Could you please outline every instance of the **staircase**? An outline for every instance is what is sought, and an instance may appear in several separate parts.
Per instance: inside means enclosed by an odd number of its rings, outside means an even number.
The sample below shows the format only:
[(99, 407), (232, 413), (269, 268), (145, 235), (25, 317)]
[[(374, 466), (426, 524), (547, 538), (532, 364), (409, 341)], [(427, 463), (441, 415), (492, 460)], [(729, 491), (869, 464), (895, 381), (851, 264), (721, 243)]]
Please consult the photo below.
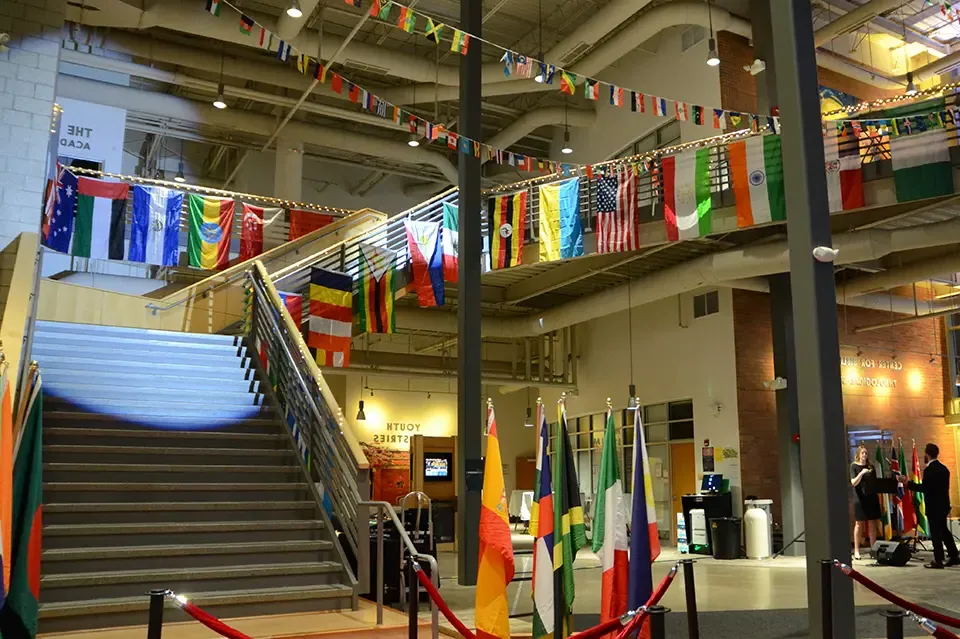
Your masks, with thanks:
[(44, 491), (40, 631), (49, 632), (145, 624), (149, 589), (167, 588), (183, 594), (218, 617), (232, 617), (347, 608), (354, 606), (354, 581), (331, 530), (327, 514), (318, 508), (287, 428), (266, 402), (244, 338), (38, 321), (31, 356), (40, 363), (44, 394)]

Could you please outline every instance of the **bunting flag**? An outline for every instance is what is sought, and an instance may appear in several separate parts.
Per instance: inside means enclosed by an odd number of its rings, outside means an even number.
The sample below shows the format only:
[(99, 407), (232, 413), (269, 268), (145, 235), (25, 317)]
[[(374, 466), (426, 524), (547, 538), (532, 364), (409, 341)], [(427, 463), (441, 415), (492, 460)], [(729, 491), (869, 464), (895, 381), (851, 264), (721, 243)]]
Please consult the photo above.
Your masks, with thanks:
[(571, 95), (574, 95), (576, 83), (576, 75), (565, 71), (561, 71), (560, 86), (561, 92)]
[(458, 220), (458, 207), (448, 202), (443, 202), (443, 225), (441, 235), (444, 281), (457, 283), (458, 279), (459, 227)]
[(697, 125), (701, 126), (704, 124), (703, 115), (704, 111), (703, 107), (698, 105), (692, 106), (693, 118), (693, 122)]
[(600, 624), (622, 616), (627, 611), (628, 581), (629, 568), (628, 559), (627, 513), (618, 460), (617, 430), (612, 409), (608, 407), (597, 487), (597, 493), (593, 521), (592, 550), (600, 559), (602, 568), (600, 618)]
[(631, 110), (634, 112), (645, 113), (645, 97), (643, 93), (638, 93), (631, 90)]
[(264, 247), (264, 230), (266, 226), (270, 225), (283, 214), (283, 208), (266, 208), (243, 203), (241, 208), (243, 209), (239, 257), (239, 261), (245, 261), (263, 253)]
[(710, 184), (709, 175), (709, 149), (697, 149), (682, 152), (674, 156), (663, 157), (661, 161), (660, 176), (663, 185), (664, 215), (668, 241), (683, 240), (706, 236), (712, 229)]
[(572, 609), (575, 598), (574, 562), (579, 549), (587, 545), (579, 488), (573, 452), (569, 440), (565, 407), (561, 402), (557, 430), (557, 435), (554, 441), (556, 468), (554, 483), (554, 531), (560, 532), (554, 539), (554, 587), (556, 592), (560, 594), (559, 600), (555, 602), (555, 619), (554, 623), (555, 637), (564, 637), (569, 634)]
[(540, 76), (543, 83), (548, 84), (552, 84), (556, 71), (556, 66), (551, 64), (547, 64), (542, 62), (540, 64)]
[(721, 109), (713, 109), (713, 129), (721, 129), (721, 121), (723, 117), (724, 111)]
[(2, 610), (6, 594), (10, 588), (12, 549), (13, 511), (13, 470), (14, 430), (12, 409), (13, 393), (10, 382), (8, 364), (3, 364), (0, 376), (0, 610)]
[(371, 6), (370, 15), (375, 16), (384, 21), (388, 20), (392, 9), (393, 2), (390, 0), (374, 0)]
[(890, 152), (894, 175), (894, 183), (898, 203), (952, 194), (953, 190), (952, 168), (950, 163), (947, 131), (939, 117), (932, 123), (921, 117), (912, 121), (908, 117), (914, 117), (918, 108), (928, 109), (932, 107), (940, 111), (944, 109), (944, 100), (940, 98), (934, 101), (888, 110), (883, 114), (894, 121), (889, 138)]
[(537, 414), (538, 431), (535, 480), (534, 485), (535, 489), (529, 524), (529, 533), (534, 539), (532, 581), (533, 614), (532, 633), (533, 639), (547, 639), (553, 637), (555, 616), (554, 585), (554, 515), (551, 467), (549, 449), (549, 429), (543, 404), (538, 401)]
[(584, 88), (585, 98), (589, 100), (598, 100), (599, 96), (599, 81), (587, 78), (584, 84)]
[(654, 109), (655, 115), (660, 116), (666, 116), (666, 99), (657, 97), (653, 97)]
[(407, 218), (404, 222), (412, 271), (412, 285), (417, 293), (419, 305), (423, 307), (444, 306), (443, 254), (440, 241), (441, 229), (441, 221), (415, 221)]
[(426, 24), (424, 32), (425, 37), (432, 42), (439, 44), (444, 26), (446, 26), (442, 23), (434, 23), (430, 17), (426, 17)]
[(240, 17), (240, 25), (239, 23), (240, 32), (248, 36), (252, 34), (255, 23), (253, 19), (245, 15), (241, 14)]
[(756, 136), (729, 144), (730, 170), (736, 202), (738, 227), (742, 228), (772, 221), (782, 221), (786, 219), (786, 213), (780, 137), (775, 135)]
[(393, 113), (392, 118), (394, 123), (398, 125), (402, 122), (402, 111), (400, 107), (394, 106), (393, 109)]
[(468, 51), (470, 35), (458, 29), (454, 29), (454, 31), (450, 50), (454, 52), (458, 52), (462, 55), (466, 55)]
[(475, 597), (475, 619), (477, 639), (510, 639), (510, 611), (507, 599), (507, 585), (512, 581), (514, 574), (514, 558), (505, 491), (502, 465), (493, 406), (489, 402), (487, 422), (487, 441), (483, 479), (479, 531), (479, 559)]
[(687, 121), (689, 116), (688, 113), (688, 105), (683, 102), (675, 102), (675, 108), (676, 116), (677, 120), (682, 121)]
[(350, 82), (348, 85), (348, 96), (351, 102), (358, 103), (360, 99), (360, 88), (354, 83)]
[(136, 185), (133, 189), (133, 208), (129, 252), (127, 257), (130, 261), (161, 266), (176, 266), (179, 261), (179, 233), (184, 194), (160, 186), (144, 186)]
[(78, 182), (78, 177), (62, 166), (58, 164), (56, 171), (56, 180), (52, 181), (48, 190), (45, 218), (42, 226), (43, 240), (44, 246), (63, 253), (69, 252), (74, 224)]
[(533, 71), (533, 62), (531, 58), (523, 55), (518, 55), (516, 59), (515, 72), (518, 77), (523, 78), (530, 78)]
[(328, 225), (334, 222), (337, 218), (332, 215), (297, 209), (289, 209), (289, 229), (288, 240), (293, 241), (303, 236), (323, 228)]
[[(911, 491), (912, 497), (913, 507), (916, 514), (917, 524), (917, 530), (921, 532), (925, 535), (929, 535), (929, 527), (927, 522), (924, 496), (922, 492), (918, 491)], [(910, 471), (910, 481), (918, 484), (922, 482), (922, 473), (917, 450), (916, 443), (914, 440), (912, 451), (912, 461)]]
[(734, 127), (739, 127), (742, 122), (743, 117), (741, 113), (737, 112), (727, 112), (730, 119), (731, 123)]
[(309, 310), (308, 347), (316, 349), (316, 361), (319, 366), (348, 367), (352, 340), (353, 288), (353, 281), (347, 274), (314, 266), (311, 270), (311, 276), (309, 290)]
[(459, 145), (458, 142), (458, 134), (453, 132), (447, 131), (447, 145), (449, 149), (453, 150), (457, 150)]
[(346, 4), (350, 5), (356, 8), (360, 8), (362, 3), (362, 0), (345, 0)]
[(843, 131), (835, 130), (827, 135), (824, 146), (826, 179), (827, 183), (829, 210), (833, 212), (858, 208), (865, 206), (864, 198), (863, 175), (860, 156), (858, 136), (848, 135), (846, 126)]
[(493, 269), (499, 269), (512, 267), (522, 263), (522, 250), (525, 234), (527, 199), (528, 190), (489, 198), (487, 203), (488, 225), (490, 236), (490, 243), (491, 265)]
[(624, 98), (623, 88), (612, 85), (610, 87), (610, 104), (619, 107), (623, 106), (623, 96)]
[(512, 63), (513, 65), (512, 52), (508, 50), (504, 52), (504, 53), (500, 60), (505, 65), (503, 70), (506, 77), (510, 76), (512, 72)]
[(411, 133), (418, 133), (418, 120), (416, 116), (410, 115), (408, 120), (409, 124), (409, 129)]
[[(632, 494), (632, 512), (629, 565), (628, 596), (627, 605), (628, 609), (636, 609), (645, 604), (653, 592), (652, 575), (652, 564), (661, 553), (649, 459), (640, 409), (634, 412), (634, 422), (632, 467), (633, 471)], [(644, 621), (644, 627), (641, 631), (641, 636), (649, 632), (648, 623)]]
[(565, 259), (584, 255), (582, 224), (580, 218), (579, 195), (580, 178), (575, 178), (557, 183), (540, 185), (539, 190), (540, 216), (539, 249), (539, 258), (540, 262)]
[(229, 259), (229, 251), (235, 203), (232, 199), (208, 197), (191, 194), (188, 197), (189, 220), (188, 251), (189, 265), (194, 268), (211, 269), (222, 269), (226, 267)]
[(82, 176), (78, 180), (78, 194), (76, 202), (76, 217), (72, 251), (73, 256), (100, 259), (122, 260), (124, 255), (125, 211), (129, 188), (129, 184), (121, 182), (113, 182)]
[(297, 56), (297, 68), (300, 73), (304, 75), (308, 74), (308, 70), (310, 59), (306, 54), (300, 53)]
[(397, 22), (397, 27), (406, 32), (411, 34), (414, 30), (416, 21), (416, 15), (414, 11), (405, 6), (401, 6), (400, 9)]
[(287, 43), (280, 39), (276, 55), (277, 59), (285, 63), (288, 59), (291, 51), (291, 45)]
[(331, 72), (331, 90), (338, 94), (342, 94), (342, 76), (334, 72)]
[(264, 27), (260, 26), (258, 29), (257, 44), (258, 48), (265, 50), (270, 50), (272, 43), (272, 34)]
[(637, 193), (638, 178), (634, 171), (628, 167), (621, 167), (616, 174), (597, 178), (597, 253), (606, 253), (639, 250), (638, 226)]
[(206, 0), (206, 11), (211, 14), (215, 16), (219, 17), (221, 8), (222, 0)]
[(358, 328), (362, 333), (395, 333), (395, 316), (394, 309), (396, 277), (396, 252), (388, 249), (367, 244), (359, 244), (358, 267), (359, 293), (356, 304), (359, 317)]

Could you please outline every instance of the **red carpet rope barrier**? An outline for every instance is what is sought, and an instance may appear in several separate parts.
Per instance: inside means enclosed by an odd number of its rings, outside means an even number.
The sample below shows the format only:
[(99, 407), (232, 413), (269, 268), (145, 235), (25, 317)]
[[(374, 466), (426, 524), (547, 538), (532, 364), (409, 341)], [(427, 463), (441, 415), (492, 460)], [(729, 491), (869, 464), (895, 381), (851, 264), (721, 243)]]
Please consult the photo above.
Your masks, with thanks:
[(932, 636), (938, 639), (959, 639), (956, 634), (934, 623), (926, 618), (908, 611), (907, 615), (920, 626), (920, 628)]
[(452, 611), (443, 599), (430, 579), (424, 572), (419, 564), (415, 564), (415, 572), (420, 583), (426, 590), (438, 609), (460, 634), (467, 639), (476, 639), (475, 634), (470, 630), (454, 615)]
[(181, 595), (175, 595), (172, 593), (168, 593), (181, 608), (186, 613), (200, 623), (222, 636), (228, 639), (252, 639), (251, 637), (227, 625), (217, 618), (194, 605)]
[(960, 628), (960, 619), (939, 613), (908, 601), (884, 588), (849, 566), (834, 559), (834, 565), (838, 567), (848, 576), (879, 596), (907, 611), (926, 618), (935, 622), (955, 628)]
[(639, 629), (643, 621), (648, 615), (649, 608), (658, 604), (672, 583), (676, 575), (680, 562), (677, 562), (664, 577), (644, 606), (638, 611), (617, 636), (616, 639), (624, 639)]

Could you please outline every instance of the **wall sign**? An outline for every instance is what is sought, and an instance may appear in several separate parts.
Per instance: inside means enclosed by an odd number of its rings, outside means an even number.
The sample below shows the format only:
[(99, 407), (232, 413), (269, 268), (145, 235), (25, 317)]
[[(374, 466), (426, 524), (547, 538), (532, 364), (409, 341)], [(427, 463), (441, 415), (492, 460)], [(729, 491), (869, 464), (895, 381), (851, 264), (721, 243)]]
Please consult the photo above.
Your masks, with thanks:
[(387, 422), (381, 432), (374, 433), (372, 443), (389, 444), (405, 444), (409, 443), (411, 435), (420, 434), (421, 424), (417, 423), (391, 422)]
[(58, 102), (63, 109), (59, 130), (58, 155), (69, 158), (101, 163), (104, 171), (121, 173), (126, 110), (64, 98), (58, 98)]

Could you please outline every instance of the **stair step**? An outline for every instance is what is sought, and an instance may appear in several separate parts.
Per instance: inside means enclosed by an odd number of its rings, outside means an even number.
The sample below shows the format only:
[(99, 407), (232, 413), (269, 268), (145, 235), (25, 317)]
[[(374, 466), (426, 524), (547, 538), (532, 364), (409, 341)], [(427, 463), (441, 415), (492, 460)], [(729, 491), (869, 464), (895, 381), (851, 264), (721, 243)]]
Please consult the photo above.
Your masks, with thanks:
[(237, 477), (248, 476), (265, 482), (302, 481), (302, 468), (292, 460), (288, 465), (241, 465), (225, 464), (213, 465), (172, 463), (168, 464), (66, 462), (44, 462), (44, 480), (52, 482), (88, 481), (119, 482), (135, 481), (148, 482), (169, 482), (173, 480), (194, 483), (209, 481), (218, 482), (236, 481)]
[[(264, 412), (258, 412), (250, 416), (234, 418), (209, 419), (199, 420), (195, 417), (185, 417), (181, 416), (167, 417), (162, 420), (162, 427), (153, 427), (158, 430), (181, 431), (208, 431), (213, 427), (223, 432), (235, 432), (224, 430), (226, 428), (235, 428), (244, 431), (251, 429), (263, 429), (256, 432), (265, 432), (276, 433), (279, 427), (277, 420)], [(99, 428), (118, 426), (122, 428), (133, 426), (140, 428), (150, 428), (145, 424), (157, 421), (155, 416), (138, 414), (126, 415), (109, 415), (61, 410), (45, 410), (43, 415), (45, 427), (53, 422), (93, 422)]]
[(173, 439), (179, 442), (200, 442), (206, 440), (217, 443), (251, 444), (263, 447), (272, 445), (288, 447), (288, 436), (283, 433), (270, 434), (264, 433), (249, 433), (225, 431), (176, 431), (144, 428), (136, 429), (81, 427), (45, 427), (43, 432), (45, 440), (61, 442), (64, 437), (75, 437), (82, 438), (87, 442), (93, 439), (103, 438), (108, 441), (123, 440), (150, 440)]
[(64, 574), (41, 577), (41, 588), (63, 588), (75, 586), (92, 586), (112, 584), (145, 583), (154, 582), (155, 587), (162, 588), (173, 580), (192, 581), (258, 576), (263, 577), (280, 575), (285, 576), (293, 575), (339, 573), (343, 570), (342, 566), (334, 562), (326, 561), (280, 564), (262, 564), (182, 569), (116, 571)]
[(213, 361), (209, 362), (202, 358), (192, 363), (164, 362), (130, 362), (122, 363), (115, 359), (101, 359), (98, 352), (94, 358), (69, 356), (57, 353), (43, 353), (41, 358), (34, 348), (33, 355), (40, 363), (43, 370), (82, 370), (116, 372), (118, 368), (123, 368), (131, 373), (155, 372), (162, 375), (179, 375), (206, 378), (214, 374), (229, 377), (242, 376), (251, 363), (249, 358), (232, 357), (224, 362)]
[(308, 489), (308, 484), (302, 482), (288, 483), (237, 482), (229, 483), (180, 483), (176, 482), (136, 483), (90, 482), (44, 482), (43, 487), (44, 493), (53, 492), (90, 492), (103, 491), (126, 492), (179, 491), (183, 492), (204, 491), (278, 491), (302, 489)]
[(152, 372), (138, 373), (130, 371), (118, 372), (114, 370), (99, 371), (91, 370), (84, 365), (73, 369), (62, 367), (44, 370), (44, 386), (75, 383), (80, 378), (86, 383), (121, 388), (150, 388), (221, 391), (235, 391), (258, 392), (261, 383), (254, 378), (252, 369), (247, 371), (246, 380), (242, 376), (226, 377), (213, 377), (207, 378), (194, 376), (153, 374)]
[(64, 503), (55, 503), (45, 504), (43, 508), (44, 514), (69, 513), (80, 513), (143, 512), (147, 511), (160, 512), (226, 511), (241, 510), (245, 511), (256, 510), (281, 510), (285, 509), (302, 510), (313, 510), (317, 505), (312, 501), (299, 500), (286, 502), (278, 501), (245, 502), (241, 501), (205, 502), (159, 502), (141, 503), (109, 502), (76, 504)]
[(103, 384), (69, 383), (51, 382), (44, 378), (43, 390), (45, 397), (72, 400), (89, 401), (96, 400), (99, 405), (104, 400), (119, 400), (128, 401), (133, 398), (148, 397), (152, 400), (165, 400), (164, 403), (179, 402), (194, 404), (238, 406), (263, 404), (264, 394), (252, 393), (245, 389), (214, 391), (202, 388), (189, 389), (185, 388), (160, 388), (150, 385), (139, 387), (119, 387)]
[(46, 320), (37, 320), (35, 331), (45, 333), (83, 335), (106, 335), (118, 337), (131, 337), (202, 343), (232, 344), (238, 339), (234, 336), (205, 333), (197, 333), (151, 329), (145, 329), (77, 323), (58, 322)]
[(293, 450), (289, 449), (204, 448), (188, 447), (164, 447), (111, 445), (73, 445), (49, 444), (44, 446), (44, 452), (49, 455), (68, 453), (82, 455), (108, 454), (129, 455), (164, 455), (199, 456), (206, 457), (215, 456), (219, 460), (229, 456), (240, 457), (285, 457), (294, 455)]
[(196, 521), (222, 521), (260, 519), (293, 519), (305, 516), (312, 518), (316, 517), (317, 505), (313, 500), (297, 500), (283, 501), (279, 500), (219, 501), (143, 501), (119, 502), (52, 503), (44, 505), (44, 520), (52, 524), (84, 523), (94, 517), (96, 521), (105, 523), (138, 521), (143, 522), (165, 522), (189, 520)]
[(43, 528), (44, 539), (51, 537), (115, 534), (119, 535), (196, 533), (237, 532), (264, 530), (291, 530), (322, 529), (324, 525), (321, 520), (288, 520), (282, 521), (216, 522), (182, 522), (142, 524), (138, 523), (50, 525)]
[(191, 356), (202, 357), (208, 354), (222, 355), (231, 353), (236, 354), (247, 347), (242, 341), (235, 344), (160, 339), (148, 336), (89, 335), (43, 331), (36, 331), (34, 337), (34, 345), (72, 351), (76, 349), (110, 349), (126, 353), (153, 352), (167, 353), (178, 358)]
[(217, 406), (213, 407), (200, 404), (183, 404), (175, 402), (159, 403), (144, 401), (131, 401), (122, 403), (118, 400), (91, 400), (84, 406), (55, 398), (49, 398), (48, 404), (52, 412), (62, 412), (74, 415), (82, 414), (100, 417), (123, 419), (136, 423), (167, 424), (175, 420), (192, 422), (200, 429), (222, 424), (230, 424), (241, 420), (260, 419), (274, 414), (269, 406)]
[(308, 497), (309, 485), (304, 482), (197, 482), (193, 483), (173, 482), (157, 482), (143, 483), (139, 482), (46, 482), (43, 487), (45, 500), (52, 503), (129, 502), (147, 503), (183, 500), (194, 502), (209, 500), (215, 502), (234, 500), (253, 502), (272, 500), (287, 502)]
[(77, 548), (81, 547), (221, 543), (307, 541), (327, 538), (324, 521), (318, 519), (223, 522), (191, 522), (92, 524), (86, 523), (45, 526), (43, 530), (44, 547), (48, 549)]
[(62, 348), (58, 345), (41, 343), (33, 345), (32, 357), (40, 362), (41, 367), (46, 367), (48, 359), (68, 356), (75, 359), (82, 358), (102, 363), (136, 365), (140, 366), (165, 363), (189, 361), (191, 365), (208, 368), (240, 366), (241, 362), (250, 359), (246, 347), (239, 347), (240, 353), (225, 348), (202, 354), (193, 355), (187, 358), (181, 357), (176, 352), (147, 350), (132, 348), (125, 350), (114, 349), (107, 345), (101, 347), (93, 346), (76, 346), (72, 345)]

